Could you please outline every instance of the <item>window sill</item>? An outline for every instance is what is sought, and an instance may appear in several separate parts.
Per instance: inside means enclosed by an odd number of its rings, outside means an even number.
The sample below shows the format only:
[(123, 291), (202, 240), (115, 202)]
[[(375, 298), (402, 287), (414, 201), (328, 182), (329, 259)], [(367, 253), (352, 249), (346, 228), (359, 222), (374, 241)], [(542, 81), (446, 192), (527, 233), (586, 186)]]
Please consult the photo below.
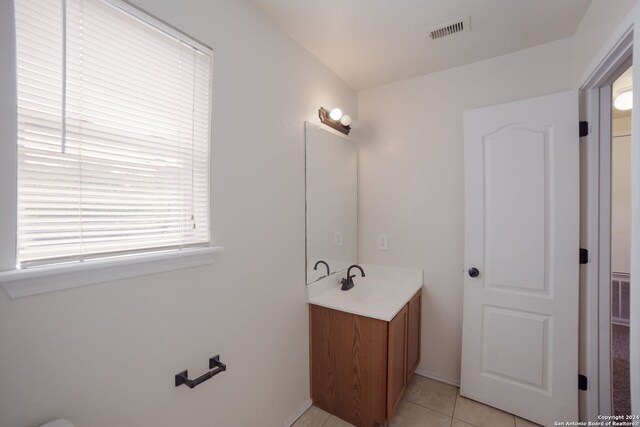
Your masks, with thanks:
[(90, 260), (84, 262), (63, 264), (12, 270), (0, 272), (0, 283), (12, 299), (32, 295), (116, 280), (181, 269), (210, 264), (213, 262), (213, 255), (224, 250), (224, 247), (212, 247), (196, 248), (127, 256), (115, 258)]

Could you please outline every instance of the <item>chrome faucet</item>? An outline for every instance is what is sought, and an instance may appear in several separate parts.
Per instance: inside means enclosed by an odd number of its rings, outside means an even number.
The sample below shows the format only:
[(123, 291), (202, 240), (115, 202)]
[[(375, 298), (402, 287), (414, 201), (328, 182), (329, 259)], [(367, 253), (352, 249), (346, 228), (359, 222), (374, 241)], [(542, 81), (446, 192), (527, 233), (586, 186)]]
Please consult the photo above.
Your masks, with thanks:
[(366, 276), (363, 269), (359, 266), (354, 264), (349, 267), (347, 271), (347, 277), (342, 279), (341, 282), (341, 290), (346, 291), (354, 287), (354, 285), (353, 278), (356, 276), (350, 274), (351, 269), (355, 268), (359, 270), (361, 274), (361, 278)]
[(326, 268), (327, 272), (327, 276), (331, 275), (329, 266), (325, 261), (321, 260), (320, 260), (316, 262), (313, 269), (316, 270), (318, 269), (318, 265), (320, 264), (324, 264)]

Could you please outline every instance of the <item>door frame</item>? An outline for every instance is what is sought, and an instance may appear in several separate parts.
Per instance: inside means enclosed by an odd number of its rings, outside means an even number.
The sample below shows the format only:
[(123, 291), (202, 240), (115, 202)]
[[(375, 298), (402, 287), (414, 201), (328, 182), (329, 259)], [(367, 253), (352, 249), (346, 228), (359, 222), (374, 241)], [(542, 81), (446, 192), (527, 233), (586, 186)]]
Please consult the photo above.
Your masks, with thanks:
[[(640, 57), (640, 32), (634, 33), (635, 24), (640, 28), (639, 9), (636, 5), (610, 38), (579, 84), (580, 98), (580, 120), (589, 122), (589, 135), (580, 139), (580, 182), (581, 199), (580, 238), (581, 247), (589, 250), (589, 262), (580, 269), (580, 347), (579, 362), (580, 372), (588, 378), (588, 389), (580, 392), (580, 420), (597, 420), (598, 415), (611, 415), (612, 408), (611, 387), (610, 306), (610, 260), (611, 164), (611, 83), (619, 76), (621, 68), (630, 65), (632, 56)], [(637, 377), (640, 354), (640, 343), (631, 342), (631, 377)], [(634, 107), (632, 113), (633, 128), (637, 129), (640, 117), (638, 91), (634, 91)], [(632, 251), (632, 272), (640, 270), (640, 261), (635, 247)], [(638, 281), (632, 281), (632, 303), (640, 301)], [(640, 409), (638, 391), (632, 390), (632, 403), (635, 410)], [(632, 137), (633, 150), (640, 151), (640, 140), (636, 131)], [(634, 81), (640, 81), (640, 66), (634, 69)], [(640, 170), (639, 166), (632, 166), (632, 176), (637, 177)], [(631, 319), (631, 331), (638, 330), (640, 325)], [(637, 229), (640, 221), (635, 221), (636, 213), (631, 227)], [(637, 199), (639, 189), (635, 188), (633, 199)]]

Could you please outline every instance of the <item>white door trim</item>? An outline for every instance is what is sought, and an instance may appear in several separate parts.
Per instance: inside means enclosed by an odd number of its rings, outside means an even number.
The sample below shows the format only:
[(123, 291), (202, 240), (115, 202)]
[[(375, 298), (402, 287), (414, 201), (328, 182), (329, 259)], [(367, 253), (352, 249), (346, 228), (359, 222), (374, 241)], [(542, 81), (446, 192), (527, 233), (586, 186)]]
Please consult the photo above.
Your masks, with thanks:
[(598, 264), (598, 329), (599, 343), (598, 347), (599, 379), (599, 415), (613, 415), (611, 387), (611, 324), (610, 310), (611, 304), (611, 176), (612, 111), (611, 104), (612, 89), (610, 84), (601, 87), (599, 91), (600, 111), (598, 158), (599, 167), (598, 174), (598, 212), (595, 218), (599, 229), (598, 245), (593, 247), (597, 250), (592, 256), (592, 262)]
[(596, 88), (600, 86), (610, 78), (612, 74), (616, 72), (628, 57), (628, 54), (633, 44), (633, 33), (634, 25), (640, 11), (640, 4), (634, 7), (619, 25), (604, 45), (591, 63), (582, 77), (578, 82), (577, 86), (580, 91)]
[[(581, 141), (581, 246), (590, 250), (590, 262), (581, 270), (580, 359), (580, 372), (588, 377), (588, 390), (580, 393), (580, 420), (597, 420), (597, 416), (611, 413), (610, 331), (609, 327), (610, 297), (609, 259), (610, 229), (601, 225), (610, 222), (610, 166), (611, 132), (609, 120), (604, 120), (611, 110), (610, 87), (601, 93), (600, 87), (609, 85), (616, 74), (633, 55), (640, 58), (640, 32), (634, 33), (634, 26), (640, 27), (640, 6), (636, 6), (622, 22), (602, 49), (579, 84), (580, 92), (580, 118), (590, 123), (590, 134)], [(635, 132), (632, 138), (635, 162), (632, 167), (634, 216), (632, 220), (633, 239), (638, 240), (640, 229), (640, 160), (640, 132)], [(640, 340), (631, 340), (631, 378), (640, 378)], [(636, 244), (632, 251), (632, 275), (640, 278), (640, 244)], [(640, 381), (632, 381), (632, 404), (634, 414), (640, 411)], [(632, 281), (632, 306), (640, 307), (640, 282)], [(640, 108), (634, 108), (632, 114), (633, 129), (640, 129)], [(631, 318), (631, 336), (639, 336), (640, 323)], [(640, 91), (634, 91), (634, 106), (640, 105)], [(640, 81), (640, 66), (634, 69), (634, 81)], [(634, 311), (636, 319), (640, 320), (639, 309)]]
[[(631, 240), (632, 244), (631, 253), (631, 276), (635, 278), (630, 281), (630, 303), (632, 308), (630, 319), (630, 360), (631, 394), (632, 413), (640, 414), (640, 281), (636, 279), (640, 278), (640, 131), (632, 132), (631, 143), (632, 215), (631, 222), (632, 235)], [(636, 90), (633, 95), (632, 129), (640, 130), (640, 90)], [(634, 31), (633, 56), (640, 59), (640, 31)], [(634, 12), (636, 28), (640, 28), (640, 6), (637, 5)], [(640, 83), (640, 67), (635, 67), (633, 71), (633, 80)]]
[[(599, 412), (599, 365), (598, 352), (598, 262), (590, 262), (580, 268), (580, 326), (579, 365), (580, 373), (588, 377), (588, 390), (579, 392), (580, 412), (581, 421), (595, 420)], [(599, 167), (598, 157), (599, 153), (599, 88), (583, 90), (580, 97), (580, 119), (589, 122), (589, 135), (580, 139), (580, 147), (581, 176), (580, 183), (581, 198), (580, 247), (591, 250), (591, 260), (595, 259), (593, 248), (599, 247), (599, 238), (597, 217), (588, 214), (599, 206), (598, 191), (588, 191), (599, 187), (598, 171)], [(589, 120), (597, 116), (597, 120)]]

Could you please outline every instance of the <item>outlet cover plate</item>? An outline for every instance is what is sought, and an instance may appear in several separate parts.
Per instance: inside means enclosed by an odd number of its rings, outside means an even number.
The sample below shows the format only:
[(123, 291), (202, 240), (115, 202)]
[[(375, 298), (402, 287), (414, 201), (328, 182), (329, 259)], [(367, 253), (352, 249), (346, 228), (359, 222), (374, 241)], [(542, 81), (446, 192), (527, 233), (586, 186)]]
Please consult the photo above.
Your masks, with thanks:
[(388, 235), (385, 233), (380, 233), (382, 234), (378, 234), (377, 241), (377, 248), (380, 250), (388, 250)]

